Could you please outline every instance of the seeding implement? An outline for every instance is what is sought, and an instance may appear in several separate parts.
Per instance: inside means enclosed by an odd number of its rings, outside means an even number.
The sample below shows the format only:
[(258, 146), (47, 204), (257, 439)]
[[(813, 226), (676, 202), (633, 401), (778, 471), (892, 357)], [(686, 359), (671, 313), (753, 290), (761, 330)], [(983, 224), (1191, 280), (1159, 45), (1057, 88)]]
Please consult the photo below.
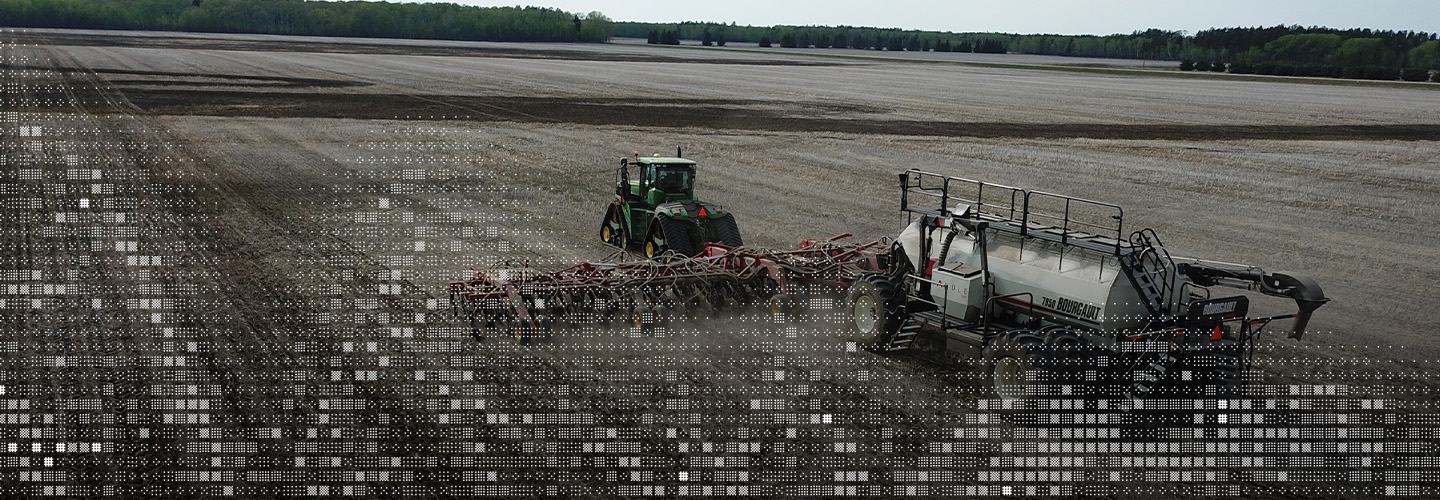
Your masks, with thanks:
[(673, 316), (702, 317), (759, 303), (768, 304), (774, 313), (789, 313), (818, 295), (838, 296), (860, 275), (880, 270), (874, 254), (881, 242), (842, 243), (849, 233), (822, 241), (806, 240), (796, 250), (776, 251), (709, 243), (693, 258), (620, 262), (583, 263), (558, 271), (543, 273), (527, 268), (475, 273), (470, 280), (449, 284), (452, 314), (467, 320), (477, 341), (498, 334), (524, 339), (548, 339), (557, 327), (591, 323), (625, 322), (641, 328), (666, 324)]
[[(1313, 312), (1328, 301), (1315, 281), (1296, 273), (1264, 271), (1252, 266), (1172, 256), (1151, 228), (1124, 234), (1122, 209), (1111, 204), (912, 170), (900, 174), (901, 209), (911, 221), (892, 243), (841, 244), (849, 234), (779, 252), (706, 242), (696, 257), (611, 263), (584, 263), (548, 274), (525, 269), (475, 274), (471, 280), (450, 284), (453, 314), (468, 320), (477, 339), (500, 332), (523, 339), (548, 337), (557, 325), (627, 321), (640, 328), (664, 323), (674, 316), (706, 316), (728, 308), (767, 302), (775, 313), (790, 313), (818, 298), (838, 298), (872, 352), (921, 351), (933, 358), (982, 366), (999, 410), (1044, 410), (1066, 398), (1080, 397), (1088, 409), (1132, 409), (1167, 396), (1189, 406), (1188, 396), (1217, 395), (1237, 387), (1254, 339), (1271, 321), (1293, 319), (1291, 338), (1300, 339)], [(1293, 300), (1297, 313), (1252, 318), (1249, 296), (1214, 294), (1222, 286)]]

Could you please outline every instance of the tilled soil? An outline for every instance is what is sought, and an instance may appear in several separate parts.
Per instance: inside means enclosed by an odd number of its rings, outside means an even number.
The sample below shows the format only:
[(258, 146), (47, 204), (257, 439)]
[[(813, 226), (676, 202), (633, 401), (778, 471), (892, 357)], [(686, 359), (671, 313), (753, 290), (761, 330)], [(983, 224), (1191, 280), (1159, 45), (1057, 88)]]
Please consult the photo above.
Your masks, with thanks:
[(135, 89), (126, 94), (139, 107), (155, 113), (171, 115), (284, 117), (293, 118), (411, 119), (416, 120), (537, 122), (613, 126), (640, 123), (657, 127), (690, 127), (758, 132), (872, 133), (924, 137), (1007, 138), (1047, 139), (1074, 138), (1126, 140), (1235, 140), (1258, 139), (1297, 140), (1440, 140), (1440, 124), (1272, 125), (1138, 125), (1083, 123), (1051, 124), (825, 118), (851, 107), (821, 104), (787, 107), (770, 106), (765, 102), (737, 100), (596, 99), (584, 98), (537, 98), (521, 96), (371, 95), (323, 95), (275, 92)]
[[(373, 52), (294, 42), (276, 49), (258, 40), (106, 42), (110, 35), (3, 34), (3, 221), (3, 342), (0, 429), (10, 443), (0, 487), (4, 495), (137, 496), (845, 496), (1354, 497), (1433, 494), (1435, 319), (1430, 313), (1440, 242), (1426, 224), (1437, 216), (1437, 103), (1432, 90), (1130, 78), (896, 63), (832, 65), (690, 64), (664, 48), (622, 47), (647, 70), (584, 50), (453, 54), (395, 44)], [(528, 265), (549, 270), (612, 253), (595, 236), (618, 156), (672, 151), (677, 144), (701, 164), (700, 193), (736, 212), (748, 244), (784, 249), (802, 239), (851, 232), (864, 241), (893, 235), (899, 224), (893, 174), (910, 167), (1114, 202), (1126, 207), (1127, 227), (1155, 227), (1174, 253), (1307, 272), (1335, 299), (1317, 313), (1303, 344), (1269, 333), (1258, 349), (1249, 398), (1200, 401), (1163, 426), (1131, 423), (1149, 417), (1090, 408), (1054, 411), (1055, 421), (1005, 418), (991, 409), (977, 369), (860, 351), (835, 311), (797, 321), (755, 312), (681, 323), (659, 332), (595, 325), (562, 331), (548, 344), (493, 337), (480, 344), (449, 314), (444, 285), (477, 269)], [(1256, 308), (1286, 313), (1285, 302), (1257, 300)]]
[(11, 37), (15, 42), (61, 46), (134, 47), (143, 48), (174, 48), (192, 50), (206, 50), (356, 54), (366, 55), (389, 54), (416, 56), (471, 57), (636, 62), (651, 62), (796, 66), (822, 66), (835, 64), (820, 60), (799, 60), (783, 58), (757, 58), (744, 56), (700, 59), (670, 54), (650, 52), (593, 50), (592, 44), (558, 44), (476, 43), (422, 40), (345, 39), (341, 38), (287, 37), (208, 36), (167, 36), (163, 33), (138, 36), (122, 32), (95, 33), (70, 30), (38, 30), (38, 34), (20, 33)]

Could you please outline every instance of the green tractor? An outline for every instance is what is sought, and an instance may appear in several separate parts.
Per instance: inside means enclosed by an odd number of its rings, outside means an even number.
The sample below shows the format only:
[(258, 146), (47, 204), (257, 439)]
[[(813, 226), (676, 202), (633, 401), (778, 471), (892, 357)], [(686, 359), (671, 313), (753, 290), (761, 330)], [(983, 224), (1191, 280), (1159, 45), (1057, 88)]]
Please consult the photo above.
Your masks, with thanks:
[(641, 157), (637, 152), (633, 158), (622, 158), (617, 174), (614, 200), (607, 209), (600, 233), (603, 242), (626, 249), (640, 247), (647, 258), (656, 259), (668, 252), (688, 257), (698, 255), (706, 242), (717, 242), (731, 247), (743, 245), (735, 217), (717, 205), (704, 203), (695, 199), (693, 187), (696, 174), (696, 162), (681, 157), (681, 151), (677, 148), (676, 157)]

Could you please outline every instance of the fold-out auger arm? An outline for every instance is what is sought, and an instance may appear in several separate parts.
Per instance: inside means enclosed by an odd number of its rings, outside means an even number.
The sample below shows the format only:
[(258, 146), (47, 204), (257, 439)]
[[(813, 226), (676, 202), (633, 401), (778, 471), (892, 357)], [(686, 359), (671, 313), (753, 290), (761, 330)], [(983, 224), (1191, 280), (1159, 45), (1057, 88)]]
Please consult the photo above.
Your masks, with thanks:
[(1266, 295), (1291, 298), (1299, 308), (1295, 314), (1262, 318), (1255, 321), (1267, 321), (1294, 318), (1294, 323), (1289, 338), (1300, 339), (1303, 335), (1313, 312), (1329, 301), (1318, 284), (1307, 276), (1289, 272), (1268, 273), (1257, 267), (1199, 260), (1177, 259), (1176, 270), (1185, 275), (1197, 286), (1222, 286), (1261, 292)]

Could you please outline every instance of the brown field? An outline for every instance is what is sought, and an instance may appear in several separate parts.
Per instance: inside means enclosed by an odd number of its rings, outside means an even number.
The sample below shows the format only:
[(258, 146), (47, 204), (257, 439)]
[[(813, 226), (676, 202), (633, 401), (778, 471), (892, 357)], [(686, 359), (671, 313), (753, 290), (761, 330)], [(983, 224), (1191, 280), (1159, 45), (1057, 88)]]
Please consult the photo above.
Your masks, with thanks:
[[(476, 269), (523, 261), (546, 270), (611, 254), (595, 235), (620, 156), (684, 150), (701, 164), (700, 195), (735, 211), (748, 244), (782, 248), (806, 238), (851, 232), (866, 240), (895, 235), (900, 223), (894, 173), (912, 168), (1106, 201), (1125, 206), (1127, 228), (1154, 227), (1173, 253), (1310, 274), (1334, 301), (1317, 312), (1303, 343), (1268, 334), (1257, 355), (1259, 384), (1348, 387), (1337, 401), (1400, 400), (1404, 415), (1424, 413), (1435, 393), (1440, 262), (1440, 85), (1335, 85), (1138, 73), (978, 66), (955, 62), (626, 45), (582, 46), (1, 30), (6, 111), (24, 115), (3, 123), (5, 197), (39, 200), (3, 208), (0, 269), (40, 269), (46, 282), (83, 284), (86, 294), (60, 296), (50, 312), (3, 306), (5, 384), (36, 413), (28, 425), (0, 425), (0, 432), (21, 442), (106, 441), (106, 454), (58, 456), (70, 474), (34, 483), (0, 471), (0, 492), (38, 495), (45, 485), (71, 485), (83, 494), (110, 486), (124, 495), (180, 496), (310, 494), (320, 485), (380, 496), (532, 495), (550, 484), (573, 496), (637, 495), (628, 486), (663, 485), (676, 494), (675, 472), (695, 470), (703, 485), (756, 485), (753, 494), (813, 495), (791, 485), (846, 485), (890, 496), (893, 486), (930, 485), (929, 494), (982, 495), (964, 486), (1065, 486), (1070, 493), (1156, 498), (1196, 494), (1208, 485), (1252, 497), (1382, 495), (1386, 484), (1434, 486), (1434, 477), (1395, 484), (1380, 478), (1406, 461), (1363, 467), (1373, 479), (1331, 489), (1234, 472), (1220, 480), (992, 480), (971, 472), (931, 485), (889, 472), (920, 469), (951, 429), (1006, 429), (976, 410), (976, 372), (846, 350), (846, 332), (829, 324), (776, 325), (761, 317), (680, 325), (661, 338), (633, 336), (619, 327), (563, 331), (553, 344), (475, 343), (448, 313), (444, 285)], [(576, 414), (592, 415), (585, 425), (496, 425), (495, 414)], [(837, 415), (836, 426), (761, 420), (754, 401), (779, 400), (781, 413)], [(564, 450), (616, 440), (633, 443), (645, 466), (616, 466), (611, 454)], [(1012, 455), (997, 445), (955, 455), (954, 470), (1008, 470), (989, 460)], [(763, 453), (677, 453), (675, 445), (764, 442)], [(505, 465), (538, 454), (575, 468), (531, 474)], [(59, 415), (69, 428), (31, 440), (41, 413)], [(228, 473), (223, 479), (187, 485), (170, 472), (189, 469)], [(275, 487), (249, 473), (267, 468), (300, 474)], [(382, 484), (339, 472), (382, 470), (407, 479)], [(298, 466), (297, 457), (336, 457), (338, 466), (317, 471)], [(195, 443), (258, 443), (247, 451), (196, 450)], [(693, 465), (718, 455), (750, 460), (729, 469)], [(875, 480), (832, 482), (834, 471), (870, 471)], [(126, 262), (135, 255), (160, 255), (167, 265), (148, 269)], [(45, 126), (44, 144), (15, 132), (22, 126)], [(206, 401), (202, 409), (159, 405), (171, 398)], [(1261, 312), (1287, 313), (1285, 301), (1261, 301)], [(96, 400), (95, 418), (66, 403)], [(1384, 418), (1366, 405), (1351, 424)], [(859, 442), (857, 453), (834, 453), (833, 443)], [(86, 192), (102, 178), (115, 192)], [(74, 169), (103, 170), (92, 180)]]

